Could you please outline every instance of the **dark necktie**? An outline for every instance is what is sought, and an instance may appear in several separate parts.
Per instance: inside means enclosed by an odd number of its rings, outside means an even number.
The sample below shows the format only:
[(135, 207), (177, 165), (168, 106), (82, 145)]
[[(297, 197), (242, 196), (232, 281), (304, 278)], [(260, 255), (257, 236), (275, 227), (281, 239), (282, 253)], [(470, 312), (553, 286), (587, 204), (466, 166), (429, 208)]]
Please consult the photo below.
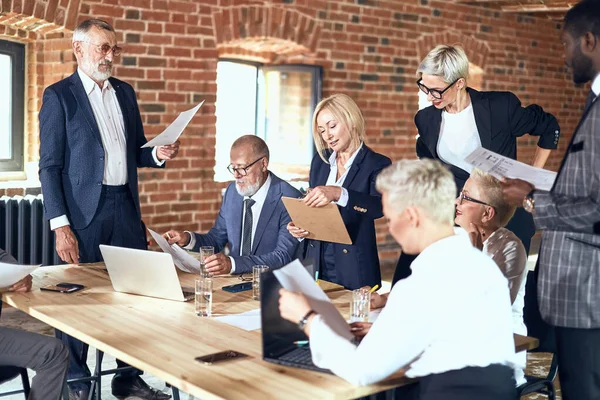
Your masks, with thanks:
[(255, 200), (249, 199), (244, 200), (245, 204), (245, 215), (243, 229), (242, 256), (247, 256), (251, 254), (252, 234), (253, 216), (251, 207), (255, 204)]

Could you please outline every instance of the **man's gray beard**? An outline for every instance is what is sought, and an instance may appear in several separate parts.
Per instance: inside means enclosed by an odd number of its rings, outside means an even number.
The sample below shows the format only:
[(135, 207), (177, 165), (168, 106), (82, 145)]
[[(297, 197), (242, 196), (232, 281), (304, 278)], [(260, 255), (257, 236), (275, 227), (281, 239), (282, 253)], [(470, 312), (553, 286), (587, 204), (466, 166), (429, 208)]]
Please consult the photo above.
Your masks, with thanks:
[(112, 76), (112, 64), (110, 67), (107, 72), (101, 72), (99, 69), (100, 64), (93, 65), (93, 64), (84, 61), (84, 66), (88, 71), (92, 70), (91, 77), (93, 80), (102, 82), (106, 80)]
[(253, 185), (246, 185), (246, 187), (244, 190), (240, 189), (237, 182), (235, 184), (236, 190), (240, 196), (246, 196), (250, 197), (254, 195), (260, 188), (261, 186), (259, 182)]

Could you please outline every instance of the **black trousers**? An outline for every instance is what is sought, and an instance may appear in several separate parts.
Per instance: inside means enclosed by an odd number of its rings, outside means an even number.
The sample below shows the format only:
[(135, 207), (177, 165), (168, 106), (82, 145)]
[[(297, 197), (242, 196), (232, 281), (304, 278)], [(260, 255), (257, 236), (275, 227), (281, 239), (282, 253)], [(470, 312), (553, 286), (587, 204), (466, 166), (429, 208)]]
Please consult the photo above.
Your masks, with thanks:
[[(73, 230), (79, 244), (80, 262), (86, 263), (103, 261), (99, 246), (101, 244), (140, 249), (147, 249), (145, 228), (139, 217), (128, 185), (118, 186), (103, 186), (99, 207), (92, 221), (86, 228)], [(56, 336), (69, 348), (70, 354), (68, 374), (68, 379), (87, 377), (91, 375), (87, 366), (88, 344), (56, 330)], [(90, 382), (79, 382), (70, 385), (72, 391), (82, 390), (89, 388)], [(124, 378), (140, 375), (142, 371), (134, 370), (121, 373), (117, 375)], [(117, 359), (117, 367), (128, 367), (129, 365)]]
[(600, 399), (600, 329), (583, 329), (555, 327), (560, 385), (563, 400), (585, 400)]
[(486, 367), (468, 367), (461, 369), (423, 377), (416, 383), (395, 389), (394, 399), (399, 400), (513, 400), (517, 400), (517, 395), (512, 368), (501, 365), (491, 365)]

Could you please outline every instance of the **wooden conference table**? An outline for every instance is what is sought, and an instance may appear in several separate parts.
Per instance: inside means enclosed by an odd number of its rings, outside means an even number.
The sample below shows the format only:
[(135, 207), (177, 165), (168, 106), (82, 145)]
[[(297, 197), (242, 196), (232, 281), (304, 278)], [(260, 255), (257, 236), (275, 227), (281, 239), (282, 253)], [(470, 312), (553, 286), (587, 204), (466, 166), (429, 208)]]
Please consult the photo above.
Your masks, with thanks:
[[(248, 331), (207, 318), (195, 316), (194, 301), (184, 303), (114, 292), (103, 263), (44, 267), (34, 272), (33, 291), (23, 294), (3, 293), (2, 300), (12, 306), (127, 363), (143, 370), (200, 399), (344, 399), (361, 397), (401, 385), (408, 380), (398, 375), (377, 384), (363, 387), (354, 386), (335, 376), (306, 370), (280, 366), (263, 361), (260, 331)], [(238, 277), (224, 276), (214, 278), (213, 314), (223, 315), (240, 313), (258, 308), (260, 304), (251, 298), (252, 291), (231, 293), (220, 290), (222, 286), (238, 283)], [(194, 361), (195, 357), (229, 349), (248, 354), (248, 358), (206, 366)], [(351, 296), (349, 290), (324, 289), (343, 315), (348, 316)], [(84, 284), (84, 290), (70, 294), (40, 291), (39, 286), (68, 282)], [(516, 349), (521, 351), (537, 347), (537, 339), (515, 335)], [(196, 275), (180, 273), (181, 285), (192, 287)]]

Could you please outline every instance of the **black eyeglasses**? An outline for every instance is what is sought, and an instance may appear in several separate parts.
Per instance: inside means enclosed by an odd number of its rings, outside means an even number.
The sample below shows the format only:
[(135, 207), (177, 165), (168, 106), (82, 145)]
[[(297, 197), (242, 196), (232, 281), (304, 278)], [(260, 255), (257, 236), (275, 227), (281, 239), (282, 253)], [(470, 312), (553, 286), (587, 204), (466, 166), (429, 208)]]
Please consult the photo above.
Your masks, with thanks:
[(111, 47), (110, 45), (106, 43), (101, 45), (86, 41), (79, 41), (82, 42), (87, 43), (96, 46), (97, 51), (101, 52), (105, 56), (112, 52), (114, 56), (118, 56), (122, 53), (122, 48), (116, 45)]
[(463, 191), (461, 191), (459, 195), (458, 200), (459, 205), (462, 205), (463, 201), (464, 200), (479, 204), (480, 204), (492, 207), (491, 205), (480, 200), (475, 199), (465, 195)]
[(248, 165), (244, 167), (234, 167), (232, 163), (227, 167), (228, 171), (232, 174), (235, 175), (236, 171), (238, 173), (242, 176), (246, 176), (247, 174), (247, 170), (259, 161), (265, 157), (263, 156)]
[(422, 79), (421, 77), (416, 83), (421, 91), (426, 94), (431, 94), (432, 97), (436, 99), (442, 99), (443, 93), (444, 93), (452, 87), (460, 78), (457, 79), (449, 85), (444, 89), (443, 90), (431, 89), (421, 83)]

